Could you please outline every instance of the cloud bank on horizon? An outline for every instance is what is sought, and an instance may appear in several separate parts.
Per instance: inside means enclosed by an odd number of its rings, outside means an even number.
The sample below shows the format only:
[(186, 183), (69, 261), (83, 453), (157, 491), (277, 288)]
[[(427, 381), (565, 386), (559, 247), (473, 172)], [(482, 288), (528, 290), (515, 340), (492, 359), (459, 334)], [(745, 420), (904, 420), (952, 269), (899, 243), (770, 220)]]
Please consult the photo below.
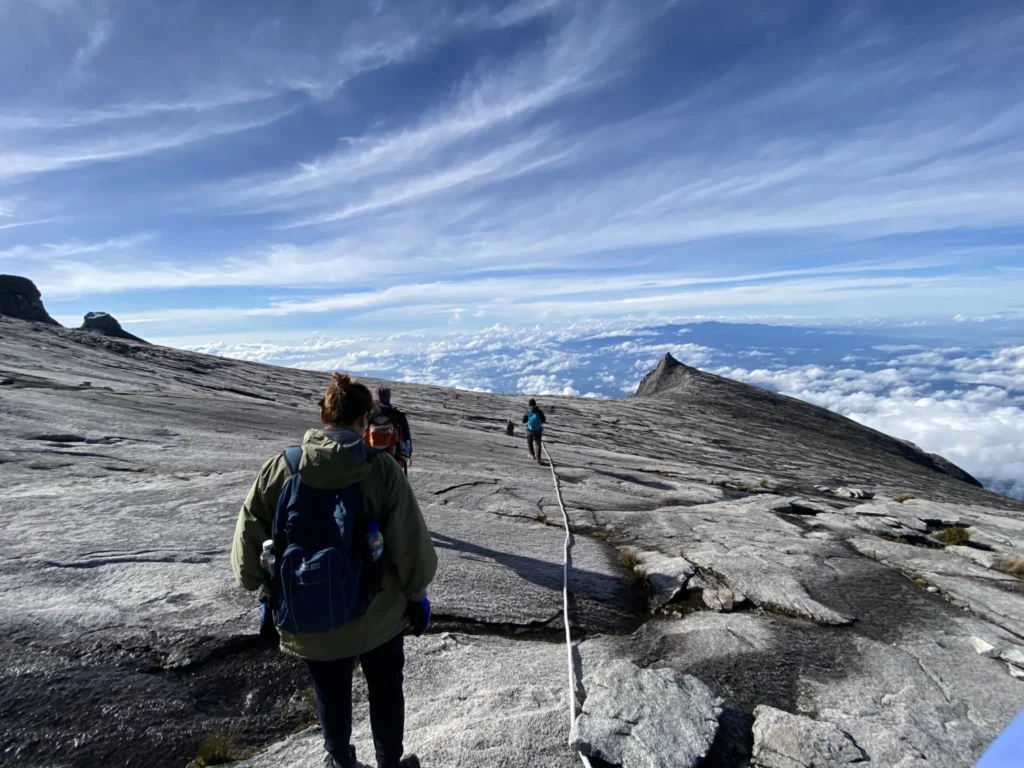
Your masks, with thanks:
[(287, 343), (214, 342), (193, 347), (197, 351), (307, 369), (346, 370), (385, 378), (469, 389), (544, 395), (620, 397), (634, 393), (643, 375), (667, 352), (693, 366), (808, 401), (939, 454), (968, 470), (991, 489), (1024, 499), (1024, 347), (999, 333), (980, 343), (958, 346), (951, 337), (930, 327), (902, 328), (847, 328), (708, 323), (641, 325), (600, 322), (576, 324), (555, 330), (492, 327), (478, 332), (436, 336), (419, 331), (383, 337), (312, 336)]
[(59, 316), (101, 308), (152, 326), (149, 335), (326, 329), (483, 328), (493, 324), (565, 324), (583, 317), (653, 317), (690, 313), (827, 317), (976, 317), (1021, 312), (1024, 199), (1023, 8), (1016, 2), (759, 2), (571, 0), (279, 4), (236, 0), (199, 4), (106, 0), (4, 0), (0, 8), (0, 205), (0, 270), (32, 276)]

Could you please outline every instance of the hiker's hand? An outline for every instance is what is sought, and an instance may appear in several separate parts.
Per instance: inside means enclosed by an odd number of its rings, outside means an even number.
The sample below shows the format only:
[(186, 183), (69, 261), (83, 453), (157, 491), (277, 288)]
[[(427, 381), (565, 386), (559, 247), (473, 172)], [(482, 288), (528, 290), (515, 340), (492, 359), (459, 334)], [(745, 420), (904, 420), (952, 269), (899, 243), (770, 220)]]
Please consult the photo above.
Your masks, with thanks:
[(425, 632), (430, 625), (431, 613), (431, 607), (429, 599), (425, 598), (419, 601), (409, 600), (407, 612), (412, 630), (415, 636), (419, 637)]
[(273, 619), (273, 613), (270, 609), (267, 602), (262, 602), (260, 608), (260, 637), (269, 644), (276, 644), (280, 642), (280, 636)]

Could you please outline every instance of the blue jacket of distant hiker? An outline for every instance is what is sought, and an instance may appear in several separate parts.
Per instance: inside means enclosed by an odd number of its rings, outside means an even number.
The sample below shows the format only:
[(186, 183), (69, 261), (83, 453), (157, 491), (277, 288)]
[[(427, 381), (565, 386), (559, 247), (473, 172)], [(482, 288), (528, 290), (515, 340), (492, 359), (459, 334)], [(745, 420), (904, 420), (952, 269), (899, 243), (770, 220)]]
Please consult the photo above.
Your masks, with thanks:
[[(546, 422), (546, 417), (542, 409), (538, 406), (535, 405), (530, 407), (528, 411), (524, 415), (522, 419), (522, 423), (527, 425), (527, 433), (539, 434), (543, 434), (543, 426)], [(540, 427), (537, 429), (531, 429), (531, 416), (536, 414), (539, 419)]]
[[(436, 572), (437, 558), (426, 523), (407, 479), (393, 457), (385, 453), (368, 454), (360, 436), (343, 429), (311, 429), (304, 436), (302, 456), (298, 470), (304, 483), (319, 489), (344, 488), (359, 482), (364, 496), (367, 513), (380, 524), (384, 539), (385, 564), (381, 589), (364, 616), (333, 632), (296, 635), (281, 631), (281, 649), (306, 659), (329, 660), (359, 655), (378, 647), (403, 631), (407, 624), (407, 600), (421, 598)], [(273, 520), (281, 490), (290, 473), (282, 453), (264, 464), (239, 513), (231, 554), (232, 569), (239, 584), (250, 591), (269, 585), (269, 577), (260, 567), (259, 560), (263, 541), (272, 537)]]

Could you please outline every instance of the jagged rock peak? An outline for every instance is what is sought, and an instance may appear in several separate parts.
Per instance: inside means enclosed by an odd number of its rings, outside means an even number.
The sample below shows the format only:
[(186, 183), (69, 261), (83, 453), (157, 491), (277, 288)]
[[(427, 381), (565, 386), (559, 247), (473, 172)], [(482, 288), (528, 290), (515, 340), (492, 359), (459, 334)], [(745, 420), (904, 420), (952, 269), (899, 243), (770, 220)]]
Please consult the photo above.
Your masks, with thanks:
[(85, 315), (83, 324), (79, 330), (84, 330), (99, 333), (111, 337), (126, 339), (139, 342), (146, 343), (144, 340), (124, 330), (118, 321), (110, 314), (103, 312), (90, 312)]
[(670, 353), (666, 353), (656, 368), (649, 372), (643, 379), (637, 389), (636, 396), (642, 397), (654, 395), (667, 390), (675, 390), (684, 389), (693, 378), (703, 376), (701, 372), (682, 363), (673, 357)]
[(31, 280), (25, 277), (10, 275), (0, 275), (0, 314), (23, 320), (59, 325), (47, 312), (43, 304), (39, 290)]

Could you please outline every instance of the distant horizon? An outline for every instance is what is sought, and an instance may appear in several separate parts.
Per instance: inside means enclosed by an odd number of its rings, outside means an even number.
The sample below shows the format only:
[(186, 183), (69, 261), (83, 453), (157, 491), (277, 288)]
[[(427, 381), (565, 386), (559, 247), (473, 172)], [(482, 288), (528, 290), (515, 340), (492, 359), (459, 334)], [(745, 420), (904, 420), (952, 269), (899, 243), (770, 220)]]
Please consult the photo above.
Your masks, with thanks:
[(991, 327), (983, 340), (966, 331), (953, 335), (961, 324), (893, 327), (880, 324), (856, 327), (758, 324), (710, 321), (658, 325), (601, 323), (548, 330), (495, 327), (479, 334), (451, 335), (445, 342), (432, 335), (396, 334), (385, 340), (365, 337), (301, 339), (292, 345), (268, 342), (227, 344), (220, 342), (182, 346), (191, 351), (310, 370), (344, 370), (359, 376), (512, 395), (573, 396), (618, 399), (632, 395), (643, 377), (669, 352), (684, 364), (793, 397), (830, 410), (950, 460), (979, 479), (989, 489), (1024, 500), (1024, 345), (1013, 344), (1019, 329), (1015, 325)]

